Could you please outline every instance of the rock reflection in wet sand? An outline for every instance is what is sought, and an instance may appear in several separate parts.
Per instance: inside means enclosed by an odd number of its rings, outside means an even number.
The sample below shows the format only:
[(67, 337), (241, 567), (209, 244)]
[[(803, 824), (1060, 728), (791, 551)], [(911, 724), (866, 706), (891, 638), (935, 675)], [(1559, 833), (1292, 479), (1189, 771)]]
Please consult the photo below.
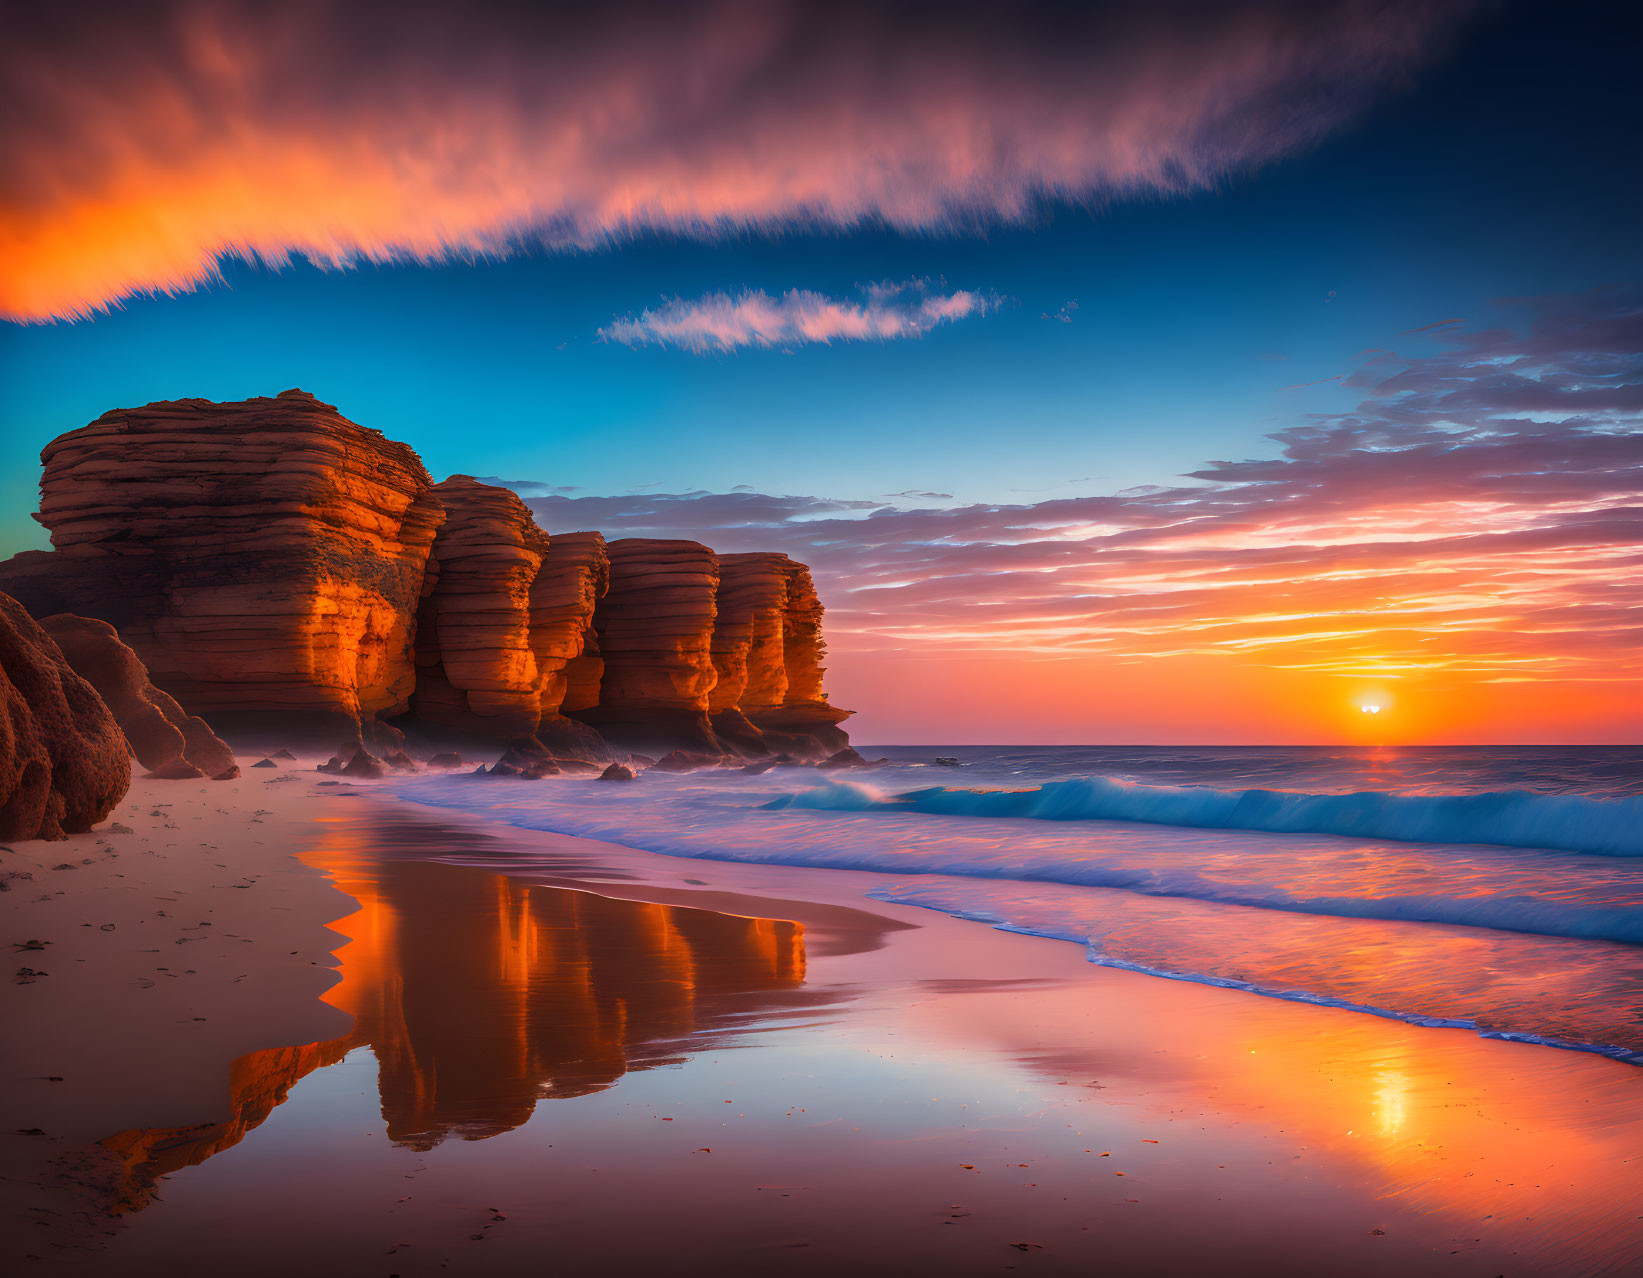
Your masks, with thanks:
[(232, 1117), (225, 1122), (185, 1128), (129, 1130), (101, 1142), (121, 1157), (128, 1170), (118, 1206), (135, 1211), (151, 1198), (157, 1178), (228, 1149), (264, 1120), (300, 1078), (365, 1046), (379, 1061), (379, 1087), (387, 1134), (395, 1143), (426, 1150), (451, 1135), (474, 1141), (526, 1123), (539, 1100), (584, 1095), (614, 1085), (626, 1072), (674, 1062), (740, 1034), (811, 1013), (822, 996), (805, 992), (804, 928), (799, 923), (615, 899), (517, 880), (484, 870), (417, 860), (382, 860), (346, 844), (341, 833), (305, 860), (324, 869), (362, 908), (331, 926), (350, 939), (338, 952), (340, 982), (324, 997), (356, 1018), (354, 1032), (337, 1040), (254, 1052), (232, 1063), (230, 1077)]

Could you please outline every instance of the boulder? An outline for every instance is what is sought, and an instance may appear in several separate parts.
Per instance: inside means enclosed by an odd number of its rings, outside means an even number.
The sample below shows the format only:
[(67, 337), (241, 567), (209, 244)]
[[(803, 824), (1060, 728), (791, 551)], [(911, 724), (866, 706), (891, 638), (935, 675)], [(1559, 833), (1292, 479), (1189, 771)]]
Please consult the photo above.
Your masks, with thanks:
[(651, 766), (650, 770), (664, 772), (685, 772), (718, 766), (723, 760), (723, 756), (718, 755), (676, 750), (664, 756)]
[(863, 757), (853, 748), (847, 747), (824, 759), (818, 766), (822, 769), (831, 770), (879, 766), (888, 761), (884, 759), (868, 760)]
[(387, 774), (383, 761), (364, 749), (357, 749), (349, 762), (340, 769), (341, 775), (370, 778), (380, 778)]
[(154, 685), (143, 662), (106, 621), (66, 614), (58, 614), (41, 620), (41, 627), (50, 634), (72, 668), (94, 686), (117, 720), (138, 763), (153, 777), (192, 779), (206, 774), (217, 779), (230, 770), (238, 776), (234, 753), (199, 716), (187, 715), (175, 699)]
[(612, 763), (599, 775), (598, 780), (605, 781), (631, 781), (636, 779), (636, 774), (632, 768), (622, 763)]
[(127, 743), (115, 718), (91, 684), (71, 668), (52, 639), (15, 599), (0, 593), (0, 840), (58, 839), (87, 830), (104, 819), (130, 788), (131, 764)]

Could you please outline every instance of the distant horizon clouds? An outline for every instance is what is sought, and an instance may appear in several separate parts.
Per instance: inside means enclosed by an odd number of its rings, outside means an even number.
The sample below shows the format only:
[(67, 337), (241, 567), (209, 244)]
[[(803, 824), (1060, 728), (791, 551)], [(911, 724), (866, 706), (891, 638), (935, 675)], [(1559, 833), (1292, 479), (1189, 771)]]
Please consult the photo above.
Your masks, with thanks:
[[(596, 527), (608, 535), (698, 538), (722, 551), (783, 550), (811, 564), (829, 606), (829, 636), (843, 655), (917, 653), (929, 659), (1002, 653), (1034, 662), (1096, 656), (1122, 663), (1203, 659), (1360, 681), (1435, 679), (1464, 687), (1533, 683), (1610, 689), (1622, 702), (1643, 671), (1643, 294), (1630, 286), (1541, 301), (1528, 331), (1448, 326), (1421, 333), (1439, 349), (1416, 357), (1382, 350), (1341, 380), (1363, 398), (1347, 413), (1307, 416), (1271, 435), (1271, 456), (1207, 462), (1168, 485), (1147, 485), (1108, 495), (925, 508), (743, 492), (528, 498), (549, 533)], [(893, 497), (914, 500), (937, 495), (909, 489)]]
[(232, 258), (278, 267), (298, 256), (323, 266), (396, 261), (440, 262), (599, 246), (648, 231), (690, 237), (881, 226), (916, 234), (1034, 221), (1046, 206), (1189, 194), (1317, 143), (1409, 79), (1477, 6), (1472, 0), (1166, 0), (1147, 6), (951, 3), (933, 24), (918, 6), (863, 2), (675, 5), (643, 2), (527, 9), (490, 0), (454, 11), (426, 0), (387, 5), (318, 0), (299, 6), (188, 3), (55, 5), (20, 0), (0, 52), (0, 188), (0, 318), (23, 322), (86, 318), (128, 297), (208, 287)]
[(780, 348), (839, 341), (887, 341), (922, 337), (941, 324), (986, 314), (1001, 304), (999, 297), (970, 290), (932, 292), (928, 281), (916, 280), (903, 283), (866, 285), (861, 301), (830, 297), (809, 289), (791, 289), (775, 298), (761, 289), (745, 289), (738, 293), (712, 292), (695, 299), (670, 298), (654, 308), (614, 320), (597, 332), (600, 339), (635, 347), (652, 345), (671, 347), (698, 354), (731, 352), (746, 347)]

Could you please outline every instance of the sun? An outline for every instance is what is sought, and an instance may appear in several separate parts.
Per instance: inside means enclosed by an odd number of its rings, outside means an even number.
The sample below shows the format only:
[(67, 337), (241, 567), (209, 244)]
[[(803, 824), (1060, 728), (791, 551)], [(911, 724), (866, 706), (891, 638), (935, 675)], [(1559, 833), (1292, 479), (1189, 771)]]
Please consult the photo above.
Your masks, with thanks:
[(1373, 703), (1361, 704), (1359, 708), (1361, 712), (1366, 715), (1377, 715), (1381, 712), (1382, 708), (1379, 704)]

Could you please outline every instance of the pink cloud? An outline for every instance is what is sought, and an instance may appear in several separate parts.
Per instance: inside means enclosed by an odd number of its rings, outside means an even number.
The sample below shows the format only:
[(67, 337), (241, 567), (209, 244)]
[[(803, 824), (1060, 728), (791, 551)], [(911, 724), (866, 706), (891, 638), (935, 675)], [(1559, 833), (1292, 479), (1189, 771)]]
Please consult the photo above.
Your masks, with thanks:
[(995, 299), (967, 290), (930, 296), (919, 283), (889, 288), (876, 286), (861, 303), (834, 299), (812, 291), (794, 289), (775, 299), (760, 289), (732, 296), (718, 291), (693, 300), (675, 298), (635, 316), (623, 317), (598, 331), (600, 338), (633, 346), (650, 345), (672, 346), (694, 352), (729, 351), (744, 347), (782, 347), (838, 341), (882, 341), (922, 337), (938, 325), (987, 312), (998, 304)]
[(884, 223), (917, 232), (1029, 219), (1045, 200), (1089, 201), (1189, 192), (1317, 141), (1418, 66), (1474, 5), (1403, 0), (1169, 0), (1130, 9), (953, 3), (938, 16), (888, 3), (615, 3), (574, 7), (308, 1), (286, 4), (168, 2), (138, 5), (110, 1), (31, 7), (11, 16), (1, 48), (0, 315), (17, 321), (87, 315), (131, 295), (208, 285), (226, 257), (280, 264), (296, 253), (323, 264), (505, 254), (533, 246), (592, 246), (653, 229), (687, 235)]

